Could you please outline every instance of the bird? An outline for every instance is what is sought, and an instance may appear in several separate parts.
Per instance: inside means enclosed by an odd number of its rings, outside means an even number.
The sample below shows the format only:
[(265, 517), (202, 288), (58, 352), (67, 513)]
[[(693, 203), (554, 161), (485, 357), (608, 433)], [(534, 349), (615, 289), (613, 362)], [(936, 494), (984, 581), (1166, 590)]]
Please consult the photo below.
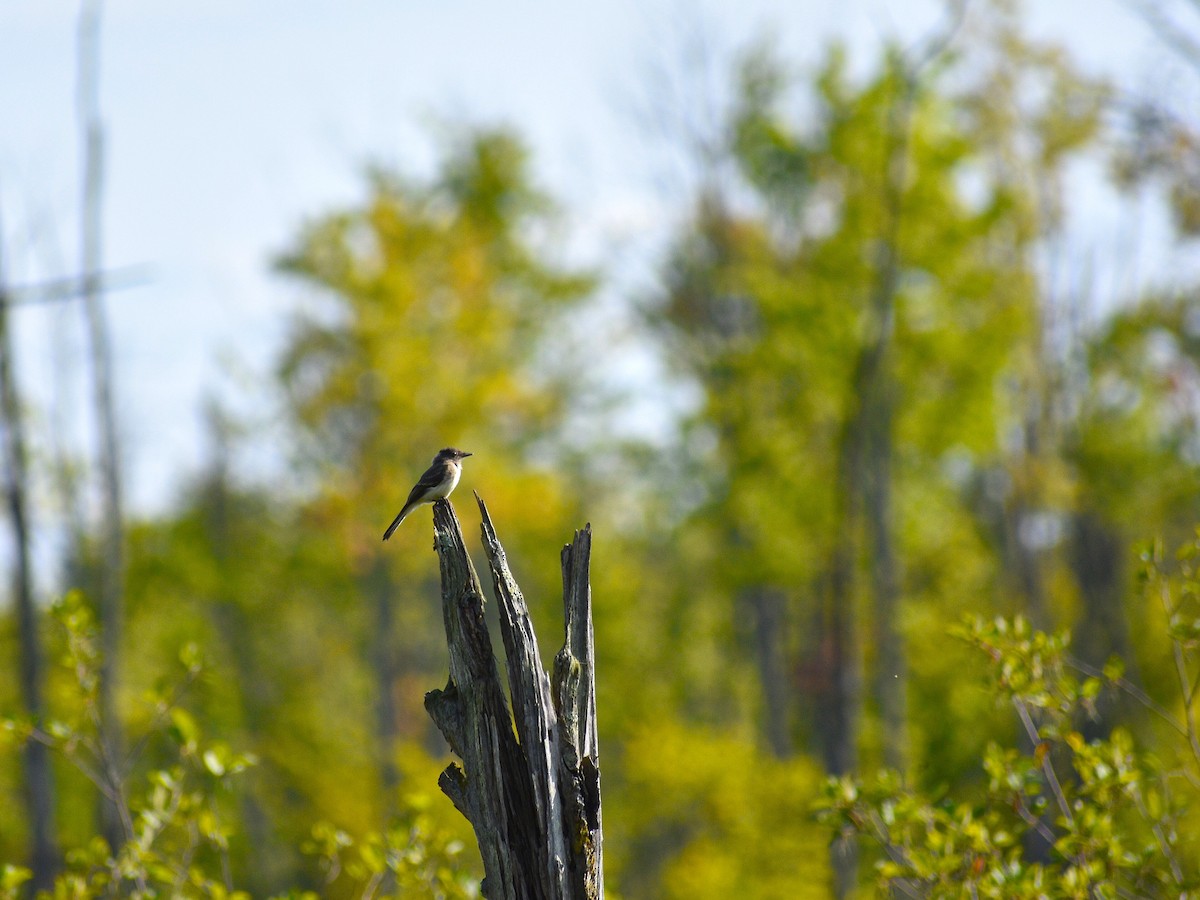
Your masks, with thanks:
[(396, 529), (417, 506), (448, 497), (457, 485), (461, 475), (462, 465), (461, 460), (474, 454), (453, 448), (444, 448), (437, 453), (431, 464), (412, 489), (403, 507), (382, 536), (386, 542)]

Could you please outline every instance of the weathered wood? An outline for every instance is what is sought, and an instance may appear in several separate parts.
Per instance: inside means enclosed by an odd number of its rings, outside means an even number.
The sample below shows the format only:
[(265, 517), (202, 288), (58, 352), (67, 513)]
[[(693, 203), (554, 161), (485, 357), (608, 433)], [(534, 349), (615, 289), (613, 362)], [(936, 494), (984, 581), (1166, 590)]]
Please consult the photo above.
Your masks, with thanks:
[(572, 850), (571, 861), (572, 897), (603, 897), (602, 833), (595, 678), (595, 660), (589, 571), (592, 530), (588, 524), (583, 530), (575, 532), (575, 541), (563, 548), (561, 555), (564, 595), (565, 643), (555, 658), (554, 673), (555, 704), (560, 716), (561, 746), (560, 786), (565, 799), (566, 827)]
[(482, 519), (482, 538), (495, 589), (514, 716), (510, 716), (483, 614), (482, 592), (451, 504), (443, 499), (434, 505), (435, 545), (440, 560), (444, 617), (450, 658), (450, 678), (446, 688), (426, 695), (426, 707), (463, 765), (451, 764), (438, 780), (441, 788), (474, 827), (485, 866), (484, 895), (492, 900), (599, 900), (603, 895), (598, 758), (596, 732), (594, 662), (589, 583), (590, 527), (579, 533), (563, 554), (567, 641), (556, 658), (554, 686), (542, 667), (537, 640), (523, 595), (513, 577), (484, 502), (476, 495)]
[(427, 710), (465, 766), (465, 772), (452, 762), (439, 781), (445, 791), (449, 781), (456, 788), (446, 792), (474, 826), (485, 868), (484, 895), (491, 900), (523, 900), (545, 896), (528, 889), (537, 882), (530, 874), (529, 842), (523, 833), (530, 821), (528, 787), (511, 775), (526, 770), (514, 733), (484, 618), (481, 586), (465, 546), (461, 529), (448, 501), (440, 500), (434, 506), (435, 545), (440, 561), (444, 621), (448, 645), (450, 677), (446, 689), (427, 693), (425, 703)]
[(499, 609), (499, 618), (506, 656), (510, 690), (517, 733), (526, 761), (542, 859), (541, 879), (549, 897), (564, 898), (571, 896), (568, 888), (566, 843), (561, 799), (558, 788), (558, 727), (548, 678), (542, 667), (537, 640), (523, 595), (509, 569), (505, 553), (497, 538), (485, 504), (476, 492), (481, 518), (482, 543), (488, 558)]

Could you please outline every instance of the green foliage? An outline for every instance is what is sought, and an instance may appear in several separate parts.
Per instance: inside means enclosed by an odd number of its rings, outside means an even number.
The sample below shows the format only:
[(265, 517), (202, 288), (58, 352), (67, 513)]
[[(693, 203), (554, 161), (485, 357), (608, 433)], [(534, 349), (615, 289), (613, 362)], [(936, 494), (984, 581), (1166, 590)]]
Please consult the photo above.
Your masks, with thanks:
[(1115, 313), (1091, 338), (1086, 347), (1091, 386), (1084, 397), (1079, 432), (1071, 451), (1089, 502), (1131, 521), (1155, 521), (1164, 537), (1174, 542), (1183, 539), (1200, 513), (1200, 473), (1195, 464), (1197, 445), (1194, 416), (1189, 411), (1190, 397), (1200, 384), (1200, 343), (1196, 331), (1194, 301), (1188, 296), (1149, 296), (1137, 307)]
[[(782, 653), (816, 685), (833, 683), (828, 656), (834, 643), (864, 646), (857, 667), (872, 672), (868, 585), (874, 560), (866, 538), (862, 493), (873, 479), (887, 479), (895, 511), (884, 525), (900, 557), (899, 588), (906, 601), (893, 626), (905, 636), (926, 702), (918, 706), (915, 756), (966, 766), (973, 751), (937, 740), (939, 702), (956, 687), (936, 630), (918, 626), (950, 616), (964, 595), (1001, 606), (1011, 588), (995, 565), (1004, 549), (981, 521), (976, 487), (993, 471), (1019, 468), (1010, 450), (1026, 416), (1025, 393), (1037, 357), (1042, 298), (1037, 245), (1051, 227), (1041, 204), (1072, 160), (1094, 145), (1105, 94), (1060, 57), (1025, 40), (1012, 22), (999, 15), (994, 28), (972, 31), (962, 50), (922, 67), (889, 47), (866, 76), (854, 77), (844, 49), (832, 48), (813, 77), (799, 86), (779, 59), (762, 49), (746, 57), (725, 131), (735, 184), (724, 190), (706, 184), (667, 261), (663, 297), (647, 314), (675, 371), (700, 389), (703, 403), (681, 432), (678, 451), (695, 465), (690, 488), (700, 495), (678, 537), (678, 631), (671, 636), (676, 660), (720, 657), (728, 667), (704, 698), (711, 716), (754, 710), (751, 628), (744, 598), (766, 588), (787, 597)], [(1020, 491), (1059, 490), (1065, 466), (1050, 461), (1013, 479)], [(890, 448), (886, 471), (868, 471), (862, 464), (866, 431)], [(791, 717), (800, 746), (821, 742), (812, 707)], [(830, 635), (836, 613), (850, 618), (849, 637)], [(869, 717), (864, 726), (868, 751), (882, 740)], [(673, 670), (693, 684), (696, 668), (685, 664)], [(834, 598), (832, 585), (848, 582), (849, 596)], [(873, 389), (866, 381), (871, 370), (885, 373)]]
[[(1147, 554), (1144, 580), (1148, 597), (1164, 596), (1181, 691), (1176, 711), (1160, 706), (1125, 679), (1122, 661), (1114, 658), (1102, 671), (1090, 671), (1071, 657), (1069, 636), (1034, 631), (1023, 618), (986, 620), (976, 616), (954, 632), (988, 662), (990, 679), (986, 687), (1000, 708), (1014, 710), (1022, 727), (1023, 747), (989, 746), (982, 761), (986, 783), (979, 797), (965, 798), (916, 790), (899, 774), (886, 771), (867, 781), (845, 778), (829, 781), (818, 808), (823, 819), (838, 829), (866, 837), (878, 849), (873, 866), (880, 895), (939, 897), (1051, 897), (1184, 896), (1200, 888), (1195, 822), (1200, 753), (1195, 719), (1200, 653), (1194, 624), (1200, 581), (1188, 562), (1200, 551), (1200, 542), (1185, 547), (1177, 576), (1165, 571), (1161, 555)], [(1130, 693), (1177, 735), (1166, 756), (1148, 751), (1128, 728), (1118, 727), (1100, 736), (1086, 738), (1083, 732), (1097, 719), (1097, 698), (1114, 690)]]
[(810, 759), (776, 760), (755, 747), (752, 741), (711, 729), (660, 721), (645, 725), (624, 743), (615, 781), (605, 781), (605, 802), (612, 800), (622, 816), (606, 835), (606, 846), (615, 856), (614, 877), (641, 886), (627, 896), (665, 898), (784, 898), (822, 896), (828, 879), (825, 837), (804, 813), (820, 790), (820, 774)]
[[(129, 772), (126, 760), (116, 759), (100, 740), (96, 687), (100, 663), (95, 622), (81, 595), (73, 592), (51, 609), (66, 647), (60, 665), (72, 677), (72, 689), (62, 692), (67, 715), (38, 725), (10, 717), (0, 721), (0, 732), (12, 743), (33, 739), (51, 746), (94, 784), (99, 793), (115, 802), (126, 836), (115, 851), (98, 835), (69, 850), (50, 896), (58, 898), (186, 896), (230, 900), (252, 896), (234, 887), (230, 848), (236, 839), (231, 804), (246, 771), (258, 761), (218, 741), (206, 740), (197, 718), (181, 702), (206, 675), (206, 667), (195, 645), (185, 645), (178, 658), (179, 671), (144, 699), (152, 712), (146, 732), (137, 738), (133, 763), (153, 755), (154, 763)], [(464, 842), (424, 809), (428, 801), (418, 794), (407, 797), (397, 818), (385, 831), (368, 831), (359, 839), (323, 823), (313, 828), (307, 851), (317, 858), (326, 878), (327, 896), (465, 898), (479, 896), (476, 868), (463, 860)], [(0, 870), (0, 898), (18, 898), (31, 873), (25, 868), (5, 864)], [(292, 890), (287, 897), (317, 897), (312, 891)], [(420, 774), (433, 778), (431, 769)]]
[(378, 896), (421, 897), (433, 900), (466, 900), (480, 896), (478, 878), (463, 864), (464, 843), (439, 830), (435, 822), (417, 807), (410, 805), (404, 815), (383, 832), (372, 832), (357, 841), (346, 832), (326, 823), (315, 826), (305, 850), (318, 858), (330, 890), (340, 896), (374, 897)]
[(4, 900), (18, 900), (22, 895), (22, 886), (31, 879), (32, 873), (26, 868), (3, 863), (0, 867), (0, 897)]
[(1193, 238), (1200, 234), (1200, 180), (1196, 177), (1200, 169), (1200, 139), (1195, 122), (1171, 107), (1174, 97), (1146, 96), (1131, 100), (1126, 111), (1127, 126), (1119, 136), (1118, 146), (1112, 163), (1116, 182), (1129, 190), (1157, 181), (1165, 188), (1176, 228), (1184, 237)]
[(91, 612), (78, 593), (69, 594), (51, 609), (65, 645), (61, 666), (72, 677), (72, 690), (65, 693), (64, 716), (40, 724), (5, 718), (4, 729), (15, 741), (37, 740), (59, 751), (116, 808), (124, 834), (121, 846), (112, 849), (98, 836), (67, 852), (65, 869), (56, 881), (54, 897), (89, 897), (115, 893), (144, 897), (166, 894), (219, 898), (247, 897), (233, 890), (228, 869), (230, 830), (227, 804), (232, 781), (256, 761), (252, 757), (235, 752), (223, 743), (206, 741), (195, 718), (179, 703), (192, 684), (203, 675), (204, 667), (196, 646), (188, 645), (179, 653), (177, 674), (144, 701), (152, 711), (150, 728), (136, 740), (134, 758), (154, 754), (156, 761), (142, 772), (128, 772), (128, 763), (101, 740), (97, 692), (100, 664), (96, 626)]

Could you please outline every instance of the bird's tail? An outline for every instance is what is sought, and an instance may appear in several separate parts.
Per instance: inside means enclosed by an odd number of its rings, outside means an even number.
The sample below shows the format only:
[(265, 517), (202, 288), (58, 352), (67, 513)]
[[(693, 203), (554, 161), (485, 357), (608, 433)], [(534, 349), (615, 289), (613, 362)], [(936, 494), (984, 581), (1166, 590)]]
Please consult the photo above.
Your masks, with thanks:
[(386, 530), (383, 535), (383, 541), (387, 541), (398, 527), (409, 514), (414, 507), (406, 505), (400, 512)]

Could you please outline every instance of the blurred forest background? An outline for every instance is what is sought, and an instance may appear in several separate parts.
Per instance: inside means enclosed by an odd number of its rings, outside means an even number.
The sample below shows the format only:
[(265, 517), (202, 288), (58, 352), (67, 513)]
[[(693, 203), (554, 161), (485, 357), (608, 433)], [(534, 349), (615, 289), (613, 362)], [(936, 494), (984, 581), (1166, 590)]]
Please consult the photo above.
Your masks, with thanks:
[[(1200, 519), (1200, 269), (1182, 264), (1200, 231), (1200, 28), (1195, 3), (1130, 2), (1160, 40), (1165, 78), (1152, 92), (1093, 78), (1061, 47), (1031, 38), (1015, 3), (948, 3), (943, 22), (917, 43), (889, 44), (864, 61), (831, 44), (818, 67), (800, 67), (768, 43), (745, 47), (730, 71), (676, 71), (643, 110), (690, 170), (651, 289), (614, 295), (605, 265), (579, 265), (568, 251), (569, 215), (543, 188), (518, 123), (444, 128), (432, 173), (371, 167), (361, 204), (312, 213), (272, 262), (296, 299), (271, 380), (250, 383), (270, 421), (210, 403), (208, 466), (163, 514), (134, 515), (123, 500), (139, 471), (122, 463), (118, 331), (109, 327), (101, 227), (103, 124), (82, 99), (85, 167), (79, 278), (3, 295), (0, 318), (7, 592), (1, 628), (0, 890), (17, 894), (24, 879), (68, 897), (137, 891), (175, 895), (470, 896), (481, 872), (469, 828), (435, 786), (448, 752), (421, 703), (447, 672), (427, 511), (417, 512), (385, 546), (379, 537), (437, 448), (470, 449), (458, 501), (470, 537), (474, 488), (486, 499), (550, 654), (561, 628), (558, 550), (585, 521), (594, 526), (593, 583), (609, 893), (625, 898), (844, 897), (878, 883), (906, 895), (1011, 896), (1186, 896), (1200, 876), (1200, 738), (1195, 727), (1197, 588), (1186, 553)], [(85, 384), (97, 441), (83, 456), (55, 438), (56, 412), (29, 404), (10, 322), (36, 299), (74, 305), (87, 324)], [(1097, 259), (1069, 227), (1099, 192), (1124, 210), (1130, 260)], [(654, 385), (612, 377), (630, 347), (654, 355)], [(268, 441), (287, 463), (248, 478), (241, 463)], [(58, 558), (31, 551), (34, 533), (65, 521)], [(80, 24), (82, 84), (90, 61), (88, 3)], [(1166, 211), (1163, 228), (1140, 232), (1147, 205)], [(626, 428), (632, 409), (653, 427)]]

